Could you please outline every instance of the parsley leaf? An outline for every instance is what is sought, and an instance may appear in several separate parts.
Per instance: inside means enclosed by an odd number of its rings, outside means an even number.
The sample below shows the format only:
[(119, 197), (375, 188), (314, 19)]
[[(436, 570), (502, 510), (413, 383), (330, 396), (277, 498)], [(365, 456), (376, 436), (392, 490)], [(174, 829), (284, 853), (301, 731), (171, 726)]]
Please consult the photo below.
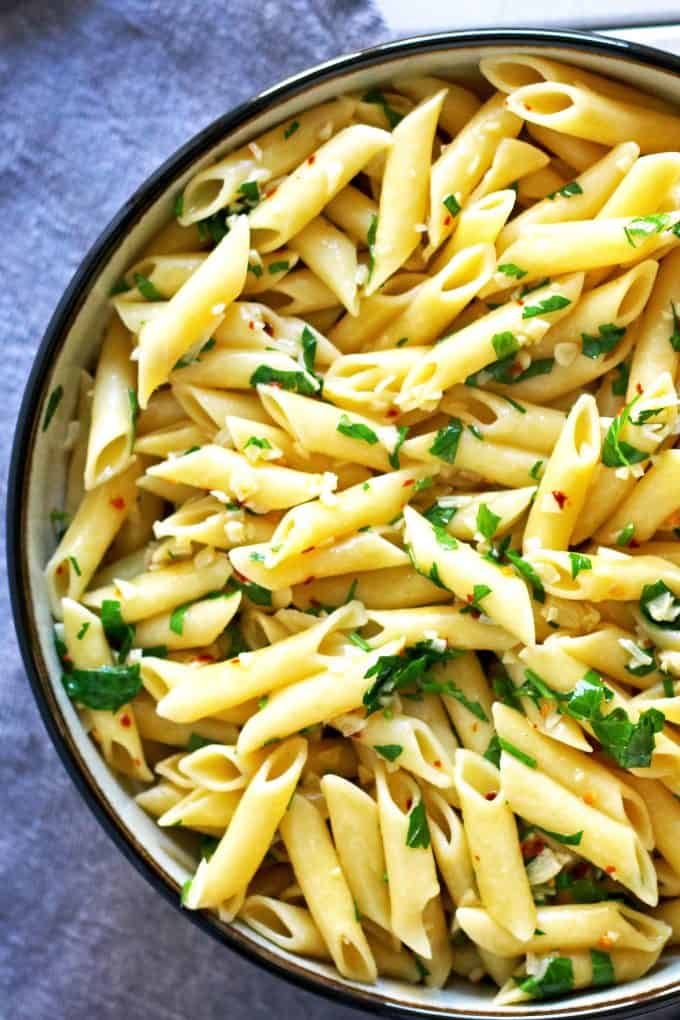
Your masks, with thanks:
[(602, 324), (598, 326), (599, 336), (583, 333), (581, 334), (582, 342), (582, 351), (585, 356), (591, 359), (595, 359), (600, 356), (613, 350), (626, 333), (626, 328), (610, 324)]
[(655, 234), (661, 233), (670, 223), (670, 216), (666, 213), (658, 213), (640, 217), (636, 217), (632, 219), (624, 229), (625, 236), (630, 246), (634, 248), (637, 246), (634, 238), (640, 238), (644, 240)]
[(403, 746), (396, 744), (388, 744), (386, 745), (374, 745), (374, 750), (388, 761), (393, 762), (403, 753)]
[(136, 272), (133, 276), (134, 283), (140, 293), (147, 301), (156, 302), (165, 300), (164, 296), (161, 294), (151, 280), (145, 276)]
[(452, 218), (458, 215), (462, 207), (456, 198), (453, 194), (449, 194), (442, 200), (445, 207), (446, 207)]
[(634, 522), (628, 522), (622, 530), (617, 534), (615, 541), (617, 546), (621, 547), (625, 547), (629, 545), (633, 539), (635, 528)]
[(320, 389), (318, 380), (309, 376), (305, 371), (279, 370), (265, 364), (258, 366), (250, 378), (250, 384), (253, 388), (260, 384), (277, 385), (286, 390), (293, 391), (306, 396), (314, 396)]
[(188, 602), (177, 607), (172, 611), (170, 616), (169, 627), (172, 632), (180, 636), (183, 634), (184, 618), (188, 610), (193, 603), (192, 602)]
[(643, 461), (648, 458), (649, 454), (634, 447), (630, 444), (620, 439), (620, 434), (626, 423), (630, 421), (632, 409), (638, 400), (639, 395), (623, 408), (618, 416), (614, 418), (606, 433), (602, 447), (601, 459), (603, 464), (608, 467), (617, 467), (628, 466)]
[(530, 477), (538, 481), (542, 465), (544, 464), (544, 460), (537, 460), (533, 465), (529, 473)]
[(142, 683), (139, 664), (129, 665), (104, 666), (94, 669), (75, 669), (63, 674), (62, 679), (66, 692), (71, 699), (89, 708), (100, 710), (116, 711), (133, 699), (142, 687)]
[(362, 96), (362, 101), (364, 102), (381, 106), (388, 122), (390, 129), (394, 129), (403, 119), (403, 115), (391, 107), (383, 93), (377, 89), (371, 89)]
[(546, 197), (550, 200), (554, 200), (558, 195), (562, 197), (569, 198), (579, 194), (583, 194), (583, 190), (578, 181), (573, 181), (566, 184), (560, 188), (550, 193)]
[(491, 542), (496, 532), (497, 527), (501, 520), (501, 516), (494, 514), (484, 502), (479, 505), (476, 517), (476, 525), (477, 529), (484, 537), (489, 542)]
[(61, 401), (64, 393), (63, 386), (59, 385), (50, 393), (48, 400), (42, 426), (42, 431), (45, 432), (48, 428)]
[(300, 128), (299, 121), (293, 120), (284, 130), (284, 138), (287, 140)]
[(523, 308), (522, 319), (524, 320), (563, 309), (571, 304), (571, 300), (562, 295), (554, 294), (542, 300), (536, 305), (528, 305)]
[(575, 579), (581, 571), (592, 570), (592, 561), (588, 556), (579, 553), (569, 552), (569, 557), (571, 561), (571, 573), (572, 579)]
[(374, 249), (376, 240), (378, 224), (378, 216), (373, 214), (370, 219), (367, 234), (367, 244), (369, 255), (368, 262), (369, 274), (368, 272), (367, 283), (371, 279), (375, 263), (375, 253)]
[(272, 592), (268, 589), (253, 582), (242, 580), (233, 575), (230, 579), (233, 584), (256, 605), (272, 606)]
[(457, 512), (458, 508), (454, 506), (448, 507), (435, 502), (424, 512), (423, 516), (434, 526), (445, 528), (453, 518)]
[(100, 612), (102, 625), (109, 645), (117, 651), (119, 664), (125, 662), (132, 646), (135, 634), (135, 628), (134, 624), (125, 623), (122, 618), (120, 602), (116, 600), (103, 600)]
[(515, 570), (523, 579), (529, 583), (532, 589), (534, 599), (541, 603), (545, 603), (545, 589), (539, 576), (531, 564), (526, 560), (517, 552), (513, 550), (508, 550), (506, 556), (511, 563)]
[(430, 845), (430, 834), (424, 802), (421, 798), (410, 812), (406, 843), (407, 847), (416, 848), (421, 847), (427, 849)]
[(573, 834), (564, 834), (536, 826), (539, 830), (549, 837), (562, 844), (576, 846), (580, 845), (583, 835), (583, 829)]
[(370, 445), (373, 445), (379, 442), (379, 437), (371, 428), (361, 423), (353, 423), (347, 415), (343, 413), (337, 426), (336, 431), (352, 439), (364, 441)]
[(621, 362), (616, 368), (617, 377), (613, 381), (611, 387), (612, 394), (615, 396), (624, 396), (628, 386), (630, 368), (625, 362)]
[(502, 359), (514, 354), (520, 349), (520, 345), (512, 332), (508, 331), (493, 334), (491, 341), (498, 359)]
[(540, 999), (556, 997), (573, 990), (574, 984), (573, 964), (570, 958), (557, 956), (551, 959), (542, 977), (538, 978), (533, 976), (519, 982), (520, 989), (533, 998)]
[(386, 707), (391, 703), (396, 692), (407, 689), (421, 690), (423, 684), (431, 680), (431, 670), (437, 664), (449, 661), (460, 653), (450, 649), (439, 650), (428, 641), (420, 641), (405, 649), (400, 655), (380, 656), (377, 661), (365, 674), (366, 679), (375, 678), (362, 697), (367, 716)]
[(455, 461), (461, 434), (463, 430), (462, 422), (457, 417), (452, 417), (448, 426), (438, 431), (434, 441), (428, 452), (449, 464), (453, 464)]
[(508, 276), (519, 280), (526, 276), (528, 271), (522, 269), (517, 265), (513, 263), (505, 263), (498, 266), (498, 271)]
[(505, 751), (527, 766), (533, 769), (537, 769), (537, 763), (536, 759), (522, 751), (503, 737), (498, 737), (498, 746), (501, 751)]
[(409, 426), (397, 426), (397, 439), (394, 447), (388, 456), (388, 460), (391, 467), (397, 471), (400, 467), (400, 461), (399, 452), (403, 444), (407, 437), (409, 430)]
[(680, 321), (676, 310), (675, 303), (671, 301), (671, 308), (673, 323), (673, 330), (669, 339), (672, 349), (677, 352), (680, 352)]
[(468, 603), (460, 610), (463, 614), (475, 612), (483, 613), (484, 611), (480, 604), (482, 599), (491, 594), (492, 590), (488, 585), (482, 584), (475, 584), (473, 587), (473, 592), (471, 596), (468, 596)]
[(616, 983), (615, 972), (611, 957), (608, 953), (594, 949), (590, 949), (590, 953), (592, 969), (592, 985), (596, 987), (608, 986)]

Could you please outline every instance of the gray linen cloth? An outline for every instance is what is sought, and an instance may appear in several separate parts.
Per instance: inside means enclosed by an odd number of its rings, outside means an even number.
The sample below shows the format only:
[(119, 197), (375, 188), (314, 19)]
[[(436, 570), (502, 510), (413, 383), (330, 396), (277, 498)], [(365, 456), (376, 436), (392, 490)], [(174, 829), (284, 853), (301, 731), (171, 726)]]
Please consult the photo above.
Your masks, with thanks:
[[(0, 405), (0, 498), (4, 504), (11, 439), (21, 395), (37, 345), (58, 299), (86, 251), (123, 202), (148, 175), (195, 132), (243, 100), (284, 77), (333, 56), (382, 41), (385, 28), (366, 0), (35, 0), (0, 1), (0, 261), (0, 347), (4, 392)], [(4, 550), (0, 568), (0, 742), (0, 1017), (21, 1020), (209, 1020), (279, 1016), (351, 1018), (354, 1014), (273, 978), (210, 939), (174, 911), (125, 860), (84, 805), (58, 759), (35, 708), (15, 641), (6, 590)]]
[[(382, 41), (388, 33), (367, 0), (31, 0), (0, 0), (0, 350), (4, 391), (0, 407), (0, 499), (4, 548), (4, 509), (11, 438), (21, 396), (35, 350), (58, 299), (85, 252), (126, 198), (174, 149), (217, 116), (277, 80), (327, 58)], [(59, 761), (35, 708), (14, 638), (5, 581), (3, 547), (0, 563), (0, 898), (0, 1017), (16, 1020), (256, 1020), (270, 1016), (344, 1020), (359, 1015), (275, 979), (204, 935), (173, 910), (124, 859), (86, 808)]]

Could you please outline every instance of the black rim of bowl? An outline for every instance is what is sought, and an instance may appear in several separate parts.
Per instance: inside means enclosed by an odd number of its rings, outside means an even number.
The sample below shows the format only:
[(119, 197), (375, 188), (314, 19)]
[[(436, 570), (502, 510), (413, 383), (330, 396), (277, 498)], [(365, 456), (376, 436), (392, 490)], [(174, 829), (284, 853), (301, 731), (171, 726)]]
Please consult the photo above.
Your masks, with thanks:
[[(214, 121), (179, 149), (134, 192), (86, 254), (53, 314), (37, 352), (22, 399), (14, 439), (9, 476), (7, 512), (8, 579), (15, 626), (23, 661), (42, 719), (65, 768), (94, 815), (124, 855), (164, 898), (180, 910), (178, 893), (152, 858), (127, 830), (84, 765), (60, 712), (50, 686), (48, 671), (34, 637), (37, 630), (28, 593), (30, 589), (23, 537), (27, 524), (25, 516), (30, 457), (53, 362), (94, 281), (122, 239), (147, 210), (206, 151), (265, 109), (302, 93), (306, 88), (362, 68), (378, 67), (395, 58), (448, 49), (464, 49), (478, 46), (515, 45), (519, 48), (552, 47), (618, 57), (680, 75), (680, 57), (633, 42), (572, 31), (491, 29), (475, 31), (446, 32), (401, 39), (327, 61), (273, 86)], [(470, 1009), (452, 1010), (425, 1005), (421, 1007), (346, 985), (341, 979), (312, 973), (305, 967), (286, 961), (241, 933), (230, 929), (201, 912), (187, 911), (189, 920), (243, 957), (302, 988), (346, 1005), (389, 1016), (412, 1017), (449, 1017), (453, 1020), (492, 1020), (505, 1014)], [(680, 999), (680, 986), (675, 982), (652, 993), (632, 995), (609, 1007), (569, 1006), (569, 1002), (531, 1006), (531, 1016), (560, 1020), (591, 1015), (603, 1018), (627, 1018), (666, 1007)]]

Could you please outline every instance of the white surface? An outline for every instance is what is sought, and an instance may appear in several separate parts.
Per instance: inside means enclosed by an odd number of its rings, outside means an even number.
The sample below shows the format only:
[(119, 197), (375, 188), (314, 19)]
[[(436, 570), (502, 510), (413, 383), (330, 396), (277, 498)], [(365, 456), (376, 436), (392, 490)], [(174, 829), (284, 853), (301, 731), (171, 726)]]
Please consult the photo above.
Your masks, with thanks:
[[(618, 0), (615, 5), (609, 0), (566, 0), (551, 10), (544, 0), (484, 0), (469, 5), (455, 4), (450, 0), (430, 0), (422, 5), (409, 0), (375, 0), (376, 5), (393, 33), (398, 36), (434, 31), (461, 29), (521, 27), (550, 28), (568, 27), (594, 30), (680, 53), (680, 12), (676, 0)], [(644, 21), (649, 27), (620, 29), (607, 27)], [(679, 24), (667, 26), (659, 23), (675, 21)]]

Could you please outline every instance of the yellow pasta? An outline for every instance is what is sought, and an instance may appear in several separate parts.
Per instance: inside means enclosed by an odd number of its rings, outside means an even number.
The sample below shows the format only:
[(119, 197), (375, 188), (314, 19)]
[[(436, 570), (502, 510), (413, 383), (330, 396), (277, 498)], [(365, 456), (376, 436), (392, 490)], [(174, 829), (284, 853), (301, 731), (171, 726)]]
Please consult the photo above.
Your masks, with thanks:
[(479, 68), (496, 91), (485, 96), (437, 75), (411, 76), (304, 110), (198, 168), (177, 195), (176, 214), (125, 267), (90, 370), (60, 383), (42, 410), (46, 441), (69, 454), (63, 503), (49, 514), (55, 537), (44, 573), (63, 678), (56, 692), (76, 705), (68, 724), (82, 729), (155, 826), (184, 877), (183, 904), (252, 930), (273, 953), (315, 960), (347, 981), (375, 983), (380, 976), (440, 990), (456, 977), (496, 983), (502, 1009), (590, 987), (638, 980), (680, 936), (680, 456), (678, 449), (680, 115), (668, 101), (546, 56), (488, 52)]

